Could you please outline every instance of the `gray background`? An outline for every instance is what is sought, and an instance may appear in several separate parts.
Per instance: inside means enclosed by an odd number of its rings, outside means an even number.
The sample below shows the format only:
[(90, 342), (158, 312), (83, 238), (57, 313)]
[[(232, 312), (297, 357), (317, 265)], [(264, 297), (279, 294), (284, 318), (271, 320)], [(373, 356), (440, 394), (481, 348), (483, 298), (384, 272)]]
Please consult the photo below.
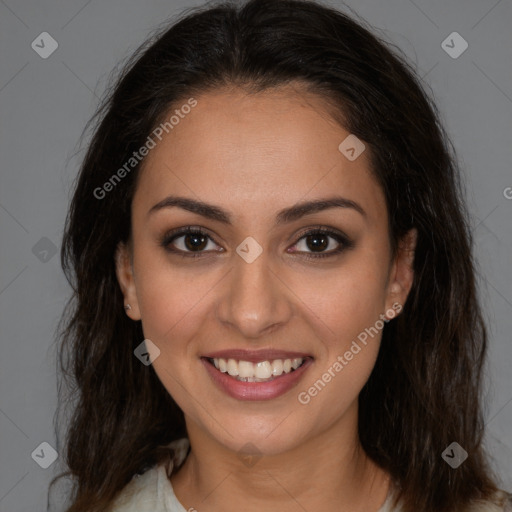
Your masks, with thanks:
[[(37, 447), (45, 441), (58, 450), (52, 421), (57, 403), (54, 332), (69, 290), (59, 265), (58, 254), (70, 189), (83, 155), (77, 143), (85, 124), (94, 111), (112, 69), (144, 40), (150, 31), (185, 7), (201, 4), (191, 1), (75, 0), (65, 2), (26, 0), (0, 0), (0, 105), (1, 113), (0, 234), (0, 317), (1, 333), (0, 382), (0, 512), (46, 510), (47, 485), (59, 468), (60, 458), (46, 470), (40, 467), (31, 456), (35, 449), (41, 460), (49, 457), (48, 449)], [(381, 31), (381, 35), (404, 50), (434, 92), (446, 126), (454, 142), (467, 177), (468, 196), (480, 270), (481, 295), (490, 329), (486, 441), (503, 486), (512, 490), (512, 281), (511, 262), (512, 236), (512, 140), (512, 68), (511, 64), (512, 16), (511, 0), (352, 0), (346, 3)], [(52, 55), (43, 60), (30, 45), (46, 30), (60, 45)], [(440, 45), (455, 30), (470, 44), (458, 58), (452, 58)]]

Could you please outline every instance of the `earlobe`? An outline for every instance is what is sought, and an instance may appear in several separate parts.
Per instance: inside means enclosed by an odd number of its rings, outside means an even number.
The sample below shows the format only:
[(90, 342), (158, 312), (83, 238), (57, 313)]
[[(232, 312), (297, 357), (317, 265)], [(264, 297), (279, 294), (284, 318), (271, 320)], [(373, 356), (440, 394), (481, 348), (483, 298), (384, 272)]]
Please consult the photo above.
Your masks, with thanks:
[(140, 314), (136, 292), (136, 290), (132, 264), (128, 247), (123, 242), (119, 242), (115, 254), (115, 266), (117, 279), (124, 297), (124, 308), (127, 315), (134, 320), (140, 320)]
[(390, 280), (388, 298), (389, 303), (397, 302), (403, 305), (406, 301), (414, 280), (414, 258), (417, 240), (417, 230), (413, 228), (403, 236), (398, 245), (397, 253), (390, 276)]

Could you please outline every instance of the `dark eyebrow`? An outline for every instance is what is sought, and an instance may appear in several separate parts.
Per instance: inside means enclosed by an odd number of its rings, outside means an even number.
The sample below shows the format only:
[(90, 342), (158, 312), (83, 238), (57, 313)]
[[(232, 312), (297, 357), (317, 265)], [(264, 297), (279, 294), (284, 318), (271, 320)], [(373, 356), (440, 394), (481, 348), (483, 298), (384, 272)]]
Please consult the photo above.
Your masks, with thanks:
[[(314, 213), (331, 208), (349, 208), (359, 212), (362, 216), (366, 218), (366, 212), (359, 204), (351, 200), (338, 196), (299, 203), (293, 206), (284, 209), (279, 212), (276, 217), (276, 225), (293, 222), (306, 215)], [(220, 207), (200, 201), (189, 198), (178, 196), (169, 196), (156, 204), (149, 210), (148, 215), (165, 208), (178, 207), (191, 212), (222, 223), (232, 225), (232, 217), (230, 213)]]

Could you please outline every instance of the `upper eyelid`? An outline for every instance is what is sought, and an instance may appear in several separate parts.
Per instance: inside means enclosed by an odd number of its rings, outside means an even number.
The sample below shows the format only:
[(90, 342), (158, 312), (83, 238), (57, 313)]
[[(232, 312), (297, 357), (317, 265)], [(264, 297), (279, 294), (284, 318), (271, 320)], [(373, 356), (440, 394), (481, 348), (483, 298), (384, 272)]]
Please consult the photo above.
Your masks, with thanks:
[(163, 239), (166, 240), (174, 240), (188, 234), (194, 234), (198, 233), (202, 234), (207, 237), (218, 245), (219, 245), (214, 236), (211, 235), (205, 228), (201, 228), (196, 226), (184, 226), (186, 227), (176, 229), (164, 234)]

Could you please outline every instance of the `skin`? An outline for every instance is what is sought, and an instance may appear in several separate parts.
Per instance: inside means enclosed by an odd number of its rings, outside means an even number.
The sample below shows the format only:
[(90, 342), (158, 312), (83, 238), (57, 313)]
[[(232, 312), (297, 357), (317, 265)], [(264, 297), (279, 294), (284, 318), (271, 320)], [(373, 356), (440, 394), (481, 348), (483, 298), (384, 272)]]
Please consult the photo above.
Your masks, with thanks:
[[(237, 89), (212, 91), (197, 97), (198, 105), (147, 155), (132, 202), (132, 238), (129, 246), (120, 245), (116, 257), (118, 279), (133, 321), (141, 320), (145, 336), (161, 350), (153, 365), (160, 380), (184, 412), (192, 450), (183, 466), (171, 479), (177, 498), (188, 509), (229, 512), (239, 510), (242, 502), (246, 511), (272, 510), (377, 511), (388, 495), (389, 475), (373, 463), (362, 450), (357, 435), (358, 406), (357, 399), (376, 362), (381, 331), (307, 404), (298, 403), (297, 394), (306, 390), (348, 350), (358, 334), (374, 324), (395, 302), (404, 305), (413, 280), (412, 265), (415, 231), (403, 238), (395, 260), (391, 256), (387, 212), (383, 192), (370, 171), (369, 147), (354, 161), (349, 161), (337, 148), (350, 133), (334, 121), (320, 98), (290, 85), (251, 95)], [(227, 396), (213, 384), (199, 357), (210, 351), (234, 348), (251, 349), (273, 348), (310, 353), (315, 360), (296, 387), (276, 399), (264, 401), (241, 401)], [(212, 238), (199, 258), (188, 258), (166, 252), (160, 243), (167, 230), (191, 225), (204, 228)], [(331, 227), (345, 233), (355, 244), (338, 255), (309, 261), (306, 254), (315, 254), (315, 248), (301, 236), (307, 227)], [(334, 192), (362, 206), (365, 216), (352, 208), (329, 208), (278, 226), (276, 213), (299, 202), (334, 196)], [(231, 226), (176, 207), (147, 213), (157, 203), (171, 194), (201, 200), (226, 209), (233, 217)], [(250, 235), (262, 246), (263, 254), (248, 264), (235, 250)], [(237, 453), (249, 441), (264, 455), (253, 467), (247, 467)], [(173, 242), (174, 248), (186, 250), (184, 235)], [(331, 238), (323, 253), (336, 249), (340, 243)]]

